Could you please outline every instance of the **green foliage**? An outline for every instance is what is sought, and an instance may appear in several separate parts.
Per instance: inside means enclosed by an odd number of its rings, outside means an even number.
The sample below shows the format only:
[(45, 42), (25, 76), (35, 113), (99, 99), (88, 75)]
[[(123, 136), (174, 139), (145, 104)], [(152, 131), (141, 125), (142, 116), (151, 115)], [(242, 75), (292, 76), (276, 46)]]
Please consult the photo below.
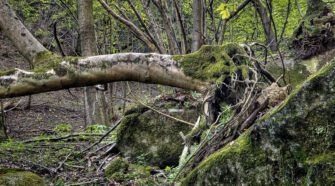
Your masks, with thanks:
[(123, 158), (118, 157), (114, 159), (113, 159), (106, 168), (105, 171), (105, 175), (108, 179), (109, 178), (114, 174), (118, 172), (121, 173), (125, 173), (128, 169), (129, 165), (128, 162), (126, 162)]
[(221, 15), (222, 19), (226, 19), (230, 17), (231, 13), (229, 12), (235, 12), (237, 8), (237, 4), (235, 3), (221, 3), (219, 7), (215, 10)]
[(55, 131), (57, 133), (67, 133), (71, 132), (72, 128), (73, 127), (69, 124), (65, 123), (62, 123), (58, 125), (52, 130)]
[(85, 130), (85, 132), (90, 133), (99, 133), (97, 134), (101, 133), (105, 133), (108, 129), (109, 128), (105, 125), (97, 124), (92, 125), (88, 126)]
[(223, 125), (229, 121), (232, 117), (233, 115), (233, 111), (230, 105), (227, 104), (223, 102), (220, 105), (221, 114), (220, 118), (219, 122), (220, 120), (220, 124), (224, 124)]

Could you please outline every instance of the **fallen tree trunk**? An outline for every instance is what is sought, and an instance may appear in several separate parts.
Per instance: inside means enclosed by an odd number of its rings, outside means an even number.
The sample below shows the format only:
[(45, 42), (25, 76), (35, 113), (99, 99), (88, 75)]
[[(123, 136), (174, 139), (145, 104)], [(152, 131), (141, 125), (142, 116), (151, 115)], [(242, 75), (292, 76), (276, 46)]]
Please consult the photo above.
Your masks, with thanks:
[(151, 54), (129, 53), (86, 57), (82, 58), (70, 57), (63, 58), (49, 52), (42, 52), (35, 60), (36, 68), (32, 71), (27, 71), (18, 69), (2, 72), (0, 78), (0, 98), (7, 98), (27, 95), (76, 87), (87, 86), (104, 83), (119, 81), (136, 81), (146, 83), (162, 84), (182, 88), (199, 91), (203, 91), (208, 87), (209, 83), (189, 77), (184, 74), (177, 61), (172, 58), (174, 57), (169, 55)]
[(146, 83), (160, 84), (200, 91), (204, 91), (209, 84), (204, 81), (197, 80), (184, 74), (179, 63), (169, 55), (129, 53), (87, 57), (83, 58), (69, 57), (63, 58), (50, 52), (44, 47), (39, 42), (20, 21), (8, 4), (7, 0), (0, 0), (0, 28), (4, 33), (13, 43), (22, 55), (25, 56), (34, 68), (31, 72), (20, 69), (15, 69), (3, 72), (0, 72), (0, 98), (7, 98), (34, 94), (76, 87), (87, 86), (104, 83), (119, 81), (136, 81)]

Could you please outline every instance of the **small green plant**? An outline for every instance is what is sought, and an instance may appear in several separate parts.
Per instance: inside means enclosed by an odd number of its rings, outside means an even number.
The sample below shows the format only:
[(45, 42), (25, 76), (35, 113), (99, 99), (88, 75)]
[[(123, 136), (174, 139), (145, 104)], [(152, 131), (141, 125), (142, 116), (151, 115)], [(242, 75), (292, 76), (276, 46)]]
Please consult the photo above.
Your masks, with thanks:
[(53, 130), (54, 132), (59, 133), (67, 133), (71, 132), (72, 128), (73, 127), (69, 124), (65, 123), (60, 123), (62, 124), (58, 124)]
[(147, 160), (146, 155), (147, 154), (142, 154), (136, 157), (136, 162), (139, 166), (140, 165), (146, 166), (147, 164), (146, 158)]
[(104, 125), (99, 124), (96, 124), (88, 126), (85, 130), (85, 132), (90, 133), (98, 133), (96, 134), (105, 133), (108, 129), (108, 127)]
[(192, 91), (191, 94), (192, 98), (196, 100), (200, 99), (202, 96), (202, 94), (195, 91)]
[(231, 106), (225, 103), (222, 103), (220, 106), (221, 109), (220, 124), (224, 124), (228, 122), (231, 118), (233, 115), (233, 109), (232, 111)]

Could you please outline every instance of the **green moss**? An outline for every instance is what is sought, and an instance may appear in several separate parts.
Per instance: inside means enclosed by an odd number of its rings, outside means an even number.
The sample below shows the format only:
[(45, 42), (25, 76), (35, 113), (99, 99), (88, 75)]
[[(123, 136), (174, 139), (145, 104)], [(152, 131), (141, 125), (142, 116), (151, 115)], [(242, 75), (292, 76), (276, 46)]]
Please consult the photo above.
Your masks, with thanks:
[(70, 63), (71, 64), (77, 64), (79, 58), (81, 57), (62, 57), (56, 54), (49, 51), (45, 51), (37, 54), (34, 60), (34, 69), (33, 71), (38, 74), (39, 73), (44, 73), (48, 70), (52, 69), (55, 70), (56, 74), (60, 76), (70, 73), (69, 70), (70, 69), (65, 69), (62, 67), (60, 65), (61, 62), (66, 61)]
[[(167, 117), (163, 117), (159, 114), (150, 110), (143, 113), (133, 113), (126, 116), (122, 121), (117, 131), (117, 141), (116, 141), (118, 148), (124, 156), (129, 157), (131, 160), (140, 164), (149, 165), (156, 165), (162, 167), (176, 165), (183, 148), (183, 141), (179, 134), (182, 131), (185, 135), (191, 130), (190, 126), (176, 121)], [(192, 121), (196, 120), (197, 110), (192, 110), (190, 111), (166, 113), (168, 114), (187, 121)], [(165, 108), (162, 112), (167, 112)], [(164, 108), (165, 105), (159, 105)]]
[(129, 185), (152, 186), (157, 185), (153, 179), (152, 175), (150, 173), (151, 167), (147, 167), (135, 164), (130, 164), (128, 170), (125, 172), (116, 172), (112, 174), (109, 178), (111, 180), (115, 181), (119, 183), (122, 183), (122, 185)]
[(244, 59), (245, 51), (239, 45), (235, 44), (231, 44), (223, 46), (209, 46), (207, 45), (203, 46), (197, 51), (193, 53), (185, 55), (175, 56), (174, 60), (178, 61), (182, 68), (185, 74), (193, 78), (217, 83), (221, 83), (226, 77), (236, 72), (238, 66), (245, 64), (246, 60)]
[(335, 161), (335, 152), (330, 152), (328, 153), (324, 153), (320, 154), (307, 158), (306, 162), (307, 164), (311, 164), (316, 165), (316, 164), (333, 163), (334, 165)]
[(0, 76), (6, 76), (11, 75), (17, 71), (14, 69), (9, 69), (11, 70), (1, 71), (0, 72)]
[(143, 113), (148, 110), (148, 108), (144, 106), (138, 105), (136, 105), (136, 106), (127, 110), (124, 115), (130, 115), (136, 113)]
[(105, 171), (105, 175), (108, 179), (109, 178), (116, 173), (121, 173), (116, 175), (119, 175), (126, 172), (127, 171), (129, 166), (128, 162), (127, 162), (123, 159), (119, 157), (116, 158), (110, 162), (108, 166), (106, 167)]
[(334, 147), (333, 149), (335, 128), (333, 117), (335, 114), (335, 98), (334, 94), (335, 86), (334, 82), (335, 70), (335, 60), (311, 76), (285, 100), (283, 104), (262, 118), (246, 133), (241, 136), (235, 141), (209, 156), (194, 169), (190, 173), (190, 170), (185, 170), (186, 177), (181, 180), (182, 185), (220, 185), (222, 184), (233, 185), (332, 185), (335, 183), (334, 174), (335, 169), (334, 152)]
[(53, 130), (54, 131), (57, 133), (67, 133), (71, 132), (72, 128), (73, 127), (69, 124), (65, 123), (60, 123), (62, 124), (58, 124)]
[(282, 104), (277, 107), (276, 107), (267, 113), (258, 120), (259, 123), (269, 118), (273, 115), (280, 111), (295, 97), (296, 97), (303, 87), (304, 83), (312, 84), (314, 83), (318, 83), (319, 80), (324, 77), (332, 71), (335, 67), (335, 60), (332, 60), (329, 64), (325, 65), (325, 66), (315, 73), (309, 76), (304, 82), (299, 85), (297, 85), (295, 89), (291, 93), (283, 102)]
[(129, 180), (128, 176), (126, 176), (128, 175), (122, 172), (116, 172), (114, 173), (108, 178), (111, 179), (117, 182), (123, 182), (127, 180)]
[(4, 170), (0, 170), (0, 185), (13, 186), (26, 186), (30, 185), (39, 186), (44, 186), (45, 184), (44, 179), (39, 176), (33, 173), (25, 171), (21, 171), (13, 169), (6, 169)]
[(190, 185), (190, 183), (194, 183), (194, 181), (203, 179), (203, 177), (198, 177), (198, 174), (204, 174), (207, 172), (209, 173), (211, 168), (220, 165), (226, 162), (224, 162), (226, 158), (232, 158), (236, 157), (243, 152), (247, 151), (250, 144), (250, 140), (249, 137), (250, 131), (249, 131), (239, 138), (232, 144), (230, 144), (218, 151), (213, 154), (206, 159), (199, 165), (188, 174), (186, 178), (183, 179), (182, 184), (183, 185)]

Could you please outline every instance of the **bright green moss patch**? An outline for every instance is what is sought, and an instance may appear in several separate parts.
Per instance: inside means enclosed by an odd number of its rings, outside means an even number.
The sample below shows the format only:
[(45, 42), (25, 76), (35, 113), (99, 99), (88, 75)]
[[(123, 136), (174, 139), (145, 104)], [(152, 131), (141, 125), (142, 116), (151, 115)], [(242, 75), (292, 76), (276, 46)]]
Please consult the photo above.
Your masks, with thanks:
[(335, 152), (327, 152), (329, 153), (324, 153), (317, 155), (307, 158), (306, 163), (309, 164), (314, 164), (314, 165), (318, 164), (329, 163), (333, 163), (334, 165), (335, 161)]
[(59, 64), (64, 61), (68, 62), (71, 64), (77, 64), (79, 58), (81, 57), (62, 57), (56, 54), (49, 51), (46, 51), (38, 53), (34, 60), (34, 69), (33, 71), (37, 73), (43, 73), (49, 70), (54, 69), (57, 75), (65, 75), (67, 72), (67, 70), (62, 68)]
[(107, 178), (109, 178), (113, 175), (118, 172), (119, 173), (124, 173), (128, 170), (129, 164), (123, 159), (119, 157), (116, 158), (110, 162), (106, 169), (105, 170), (105, 174)]
[(44, 186), (45, 184), (44, 179), (37, 175), (31, 172), (15, 170), (16, 169), (8, 169), (4, 170), (0, 170), (0, 185), (9, 186), (27, 186), (31, 185), (38, 186)]
[(227, 77), (239, 70), (239, 66), (246, 63), (244, 59), (245, 51), (239, 45), (235, 44), (229, 44), (224, 46), (209, 46), (207, 45), (203, 46), (197, 51), (191, 54), (175, 56), (174, 59), (179, 62), (185, 74), (196, 79), (218, 83), (221, 83)]

